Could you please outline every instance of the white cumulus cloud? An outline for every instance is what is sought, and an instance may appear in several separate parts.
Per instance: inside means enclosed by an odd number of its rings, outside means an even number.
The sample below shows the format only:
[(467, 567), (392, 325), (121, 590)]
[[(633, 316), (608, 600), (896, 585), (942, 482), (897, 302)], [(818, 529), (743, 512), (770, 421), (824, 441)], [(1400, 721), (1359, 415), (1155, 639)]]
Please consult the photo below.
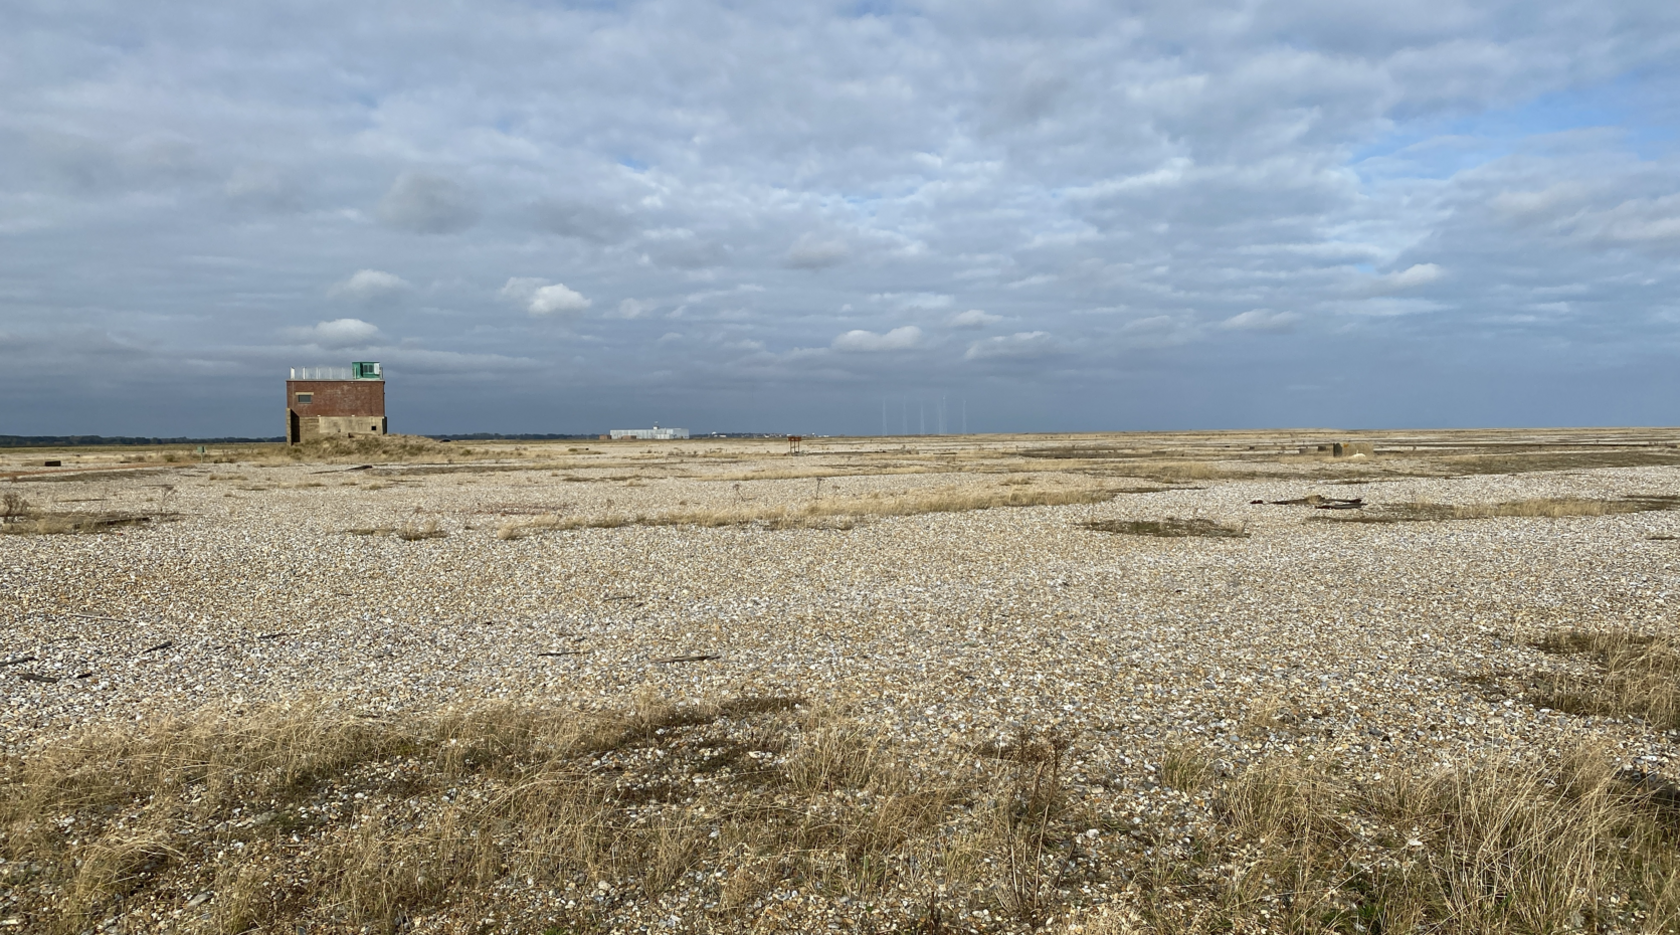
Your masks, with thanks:
[(1443, 269), (1435, 263), (1415, 264), (1404, 270), (1381, 277), (1380, 284), (1383, 291), (1397, 291), (1426, 285), (1439, 281), (1444, 275)]
[(949, 318), (947, 323), (952, 327), (974, 329), (982, 328), (1002, 321), (1002, 316), (994, 315), (978, 309), (971, 309), (954, 315)]
[(903, 326), (880, 334), (864, 330), (851, 330), (836, 337), (832, 345), (835, 350), (853, 352), (876, 352), (902, 350), (915, 347), (920, 343), (922, 336), (920, 328), (913, 326)]
[(387, 272), (371, 269), (361, 269), (345, 280), (330, 287), (328, 291), (330, 296), (346, 298), (365, 303), (376, 303), (388, 301), (401, 295), (411, 289), (411, 284), (400, 277)]
[(561, 283), (550, 283), (538, 278), (515, 277), (509, 279), (499, 293), (502, 297), (523, 306), (529, 314), (536, 317), (580, 312), (591, 307), (593, 301)]
[(312, 326), (287, 329), (287, 336), (304, 343), (314, 344), (323, 347), (347, 347), (368, 345), (380, 336), (380, 328), (370, 323), (356, 318), (343, 318), (320, 322)]

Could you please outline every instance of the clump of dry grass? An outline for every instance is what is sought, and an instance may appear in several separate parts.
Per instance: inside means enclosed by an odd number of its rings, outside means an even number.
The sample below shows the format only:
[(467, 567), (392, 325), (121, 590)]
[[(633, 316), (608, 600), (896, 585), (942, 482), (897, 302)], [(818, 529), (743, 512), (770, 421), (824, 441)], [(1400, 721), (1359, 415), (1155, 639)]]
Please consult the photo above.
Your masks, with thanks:
[(1096, 531), (1128, 535), (1167, 538), (1194, 537), (1227, 538), (1244, 538), (1249, 535), (1243, 526), (1220, 523), (1206, 518), (1184, 518), (1170, 517), (1162, 520), (1107, 520), (1082, 523), (1082, 527)]
[(1536, 645), (1548, 653), (1587, 656), (1592, 665), (1591, 673), (1560, 673), (1544, 676), (1535, 684), (1530, 698), (1535, 703), (1569, 713), (1640, 717), (1657, 729), (1680, 729), (1680, 648), (1672, 639), (1634, 634), (1624, 631), (1596, 632), (1569, 630), (1552, 633)]
[(398, 538), (407, 541), (442, 538), (447, 537), (448, 533), (439, 527), (439, 522), (434, 516), (420, 521), (406, 523), (396, 529), (395, 534)]
[(1583, 498), (1541, 498), (1485, 504), (1457, 505), (1423, 502), (1388, 504), (1366, 511), (1336, 511), (1334, 515), (1314, 516), (1318, 520), (1335, 522), (1378, 523), (1467, 520), (1509, 517), (1556, 518), (1613, 515), (1674, 509), (1680, 506), (1680, 499), (1661, 496), (1637, 496), (1612, 500)]
[(895, 495), (822, 499), (796, 505), (758, 505), (743, 502), (726, 508), (678, 510), (655, 514), (608, 514), (589, 516), (548, 515), (507, 520), (498, 527), (497, 538), (517, 539), (548, 531), (587, 528), (613, 528), (632, 525), (721, 527), (760, 524), (776, 528), (850, 528), (856, 522), (871, 518), (1016, 507), (1099, 503), (1113, 498), (1116, 492), (1099, 488), (1068, 488), (1031, 490), (960, 487), (927, 490)]
[(1210, 761), (1180, 765), (1169, 775), (1193, 795), (1210, 797), (1213, 821), (1185, 838), (1160, 840), (1134, 882), (1140, 894), (1135, 919), (1160, 932), (1265, 931), (1388, 932), (1443, 931), (1471, 933), (1668, 930), (1680, 916), (1680, 835), (1644, 793), (1617, 780), (1602, 751), (1579, 751), (1550, 771), (1494, 759), (1427, 777), (1399, 774), (1363, 782), (1299, 760), (1270, 760), (1225, 777)]
[(1127, 466), (1126, 473), (1136, 476), (1158, 481), (1171, 482), (1228, 478), (1234, 476), (1231, 472), (1211, 463), (1199, 461), (1165, 461), (1161, 462), (1148, 462)]
[[(25, 497), (14, 492), (8, 492), (0, 497), (0, 534), (13, 535), (51, 535), (96, 533), (153, 521), (154, 517), (143, 514), (107, 512), (56, 512), (36, 510)], [(159, 518), (168, 518), (169, 514), (160, 514)]]

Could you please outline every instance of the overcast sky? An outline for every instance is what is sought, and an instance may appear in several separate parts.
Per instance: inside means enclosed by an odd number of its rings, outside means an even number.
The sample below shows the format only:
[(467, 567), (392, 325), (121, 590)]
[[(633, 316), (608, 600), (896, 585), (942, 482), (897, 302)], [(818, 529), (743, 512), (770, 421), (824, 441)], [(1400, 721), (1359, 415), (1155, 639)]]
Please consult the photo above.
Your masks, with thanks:
[(12, 2), (0, 6), (0, 434), (280, 435), (287, 367), (383, 360), (393, 432), (585, 432), (655, 423), (701, 430), (873, 433), (919, 428), (982, 431), (1680, 423), (1680, 3), (1632, 2), (991, 2), (261, 3)]

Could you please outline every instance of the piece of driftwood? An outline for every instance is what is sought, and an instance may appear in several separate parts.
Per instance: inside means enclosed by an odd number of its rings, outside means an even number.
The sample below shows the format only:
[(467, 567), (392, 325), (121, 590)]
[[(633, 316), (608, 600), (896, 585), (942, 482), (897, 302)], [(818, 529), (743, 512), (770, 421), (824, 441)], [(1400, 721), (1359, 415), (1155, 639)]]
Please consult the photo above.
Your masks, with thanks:
[(584, 650), (541, 651), (535, 654), (540, 657), (559, 657), (581, 655), (588, 653), (589, 650), (583, 649)]
[(650, 662), (654, 664), (667, 664), (693, 662), (714, 660), (722, 658), (720, 654), (695, 654), (689, 655), (667, 657), (651, 659)]
[(167, 640), (140, 651), (139, 655), (143, 655), (169, 648), (173, 645), (173, 640)]
[(58, 677), (43, 675), (33, 672), (22, 672), (19, 676), (22, 680), (27, 681), (51, 684), (60, 681)]
[(86, 619), (120, 622), (128, 622), (124, 618), (120, 618), (103, 615), (88, 614), (76, 612), (67, 612), (68, 616)]
[(28, 655), (0, 661), (0, 668), (4, 668), (29, 662), (36, 661), (37, 657), (34, 655)]
[(259, 634), (256, 639), (266, 641), (278, 639), (285, 636), (296, 635), (288, 631), (280, 631), (264, 634)]
[(1275, 501), (1268, 501), (1273, 505), (1308, 506), (1318, 509), (1340, 510), (1355, 509), (1360, 509), (1364, 506), (1362, 498), (1331, 498), (1315, 493), (1299, 498)]

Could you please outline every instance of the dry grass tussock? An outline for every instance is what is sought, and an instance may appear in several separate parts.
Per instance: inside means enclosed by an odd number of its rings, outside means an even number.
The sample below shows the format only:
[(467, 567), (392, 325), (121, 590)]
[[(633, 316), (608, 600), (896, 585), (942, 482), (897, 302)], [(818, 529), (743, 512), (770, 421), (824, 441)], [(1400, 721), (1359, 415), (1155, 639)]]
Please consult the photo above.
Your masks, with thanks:
[(175, 514), (166, 512), (155, 514), (124, 512), (49, 511), (37, 509), (20, 494), (9, 492), (0, 496), (0, 535), (66, 535), (108, 532), (123, 527), (176, 518)]
[(1640, 717), (1657, 729), (1680, 730), (1680, 645), (1670, 638), (1644, 636), (1623, 631), (1595, 632), (1572, 630), (1551, 634), (1537, 644), (1537, 648), (1553, 654), (1586, 656), (1591, 671), (1550, 674), (1535, 681), (1527, 695), (1535, 703), (1569, 713)]
[(499, 526), (497, 536), (502, 539), (517, 539), (548, 531), (584, 528), (613, 528), (632, 525), (721, 527), (760, 524), (775, 528), (851, 528), (856, 522), (877, 517), (968, 511), (1004, 507), (1050, 506), (1104, 502), (1115, 497), (1116, 491), (1099, 488), (1001, 489), (980, 487), (936, 488), (894, 495), (817, 499), (795, 505), (762, 505), (746, 502), (719, 509), (682, 510), (653, 514), (607, 514), (592, 516), (549, 515), (508, 520)]
[(1341, 511), (1313, 517), (1323, 521), (1369, 523), (1469, 520), (1507, 517), (1558, 518), (1611, 515), (1668, 510), (1680, 507), (1680, 498), (1665, 496), (1637, 496), (1611, 500), (1582, 498), (1542, 498), (1486, 504), (1454, 505), (1422, 501), (1384, 505), (1364, 511)]
[[(1009, 741), (917, 760), (841, 715), (814, 711), (789, 698), (749, 698), (687, 707), (647, 700), (621, 715), (510, 705), (379, 718), (356, 717), (320, 700), (246, 712), (210, 712), (142, 729), (93, 729), (8, 764), (0, 780), (0, 885), (9, 895), (3, 913), (31, 932), (81, 932), (106, 919), (155, 929), (154, 911), (184, 932), (472, 931), (490, 911), (515, 931), (603, 932), (676, 919), (678, 931), (824, 930), (831, 921), (850, 931), (1460, 932), (1667, 931), (1680, 919), (1680, 854), (1674, 816), (1613, 775), (1597, 752), (1575, 753), (1549, 770), (1487, 762), (1459, 771), (1358, 782), (1330, 768), (1291, 760), (1222, 767), (1193, 747), (1170, 752), (1158, 773), (1184, 797), (1138, 824), (1110, 808), (1114, 796), (1075, 797), (1064, 780), (1077, 737), (1021, 730)], [(806, 905), (809, 917), (768, 919)]]
[(456, 456), (469, 456), (475, 453), (472, 449), (444, 443), (420, 436), (401, 435), (367, 436), (321, 438), (283, 447), (279, 452), (279, 458), (290, 461), (338, 463), (352, 461), (371, 463), (394, 463), (420, 461), (440, 461)]
[(1617, 779), (1603, 751), (1577, 750), (1551, 769), (1494, 760), (1431, 776), (1393, 775), (1364, 783), (1300, 761), (1273, 760), (1227, 775), (1192, 749), (1169, 758), (1164, 776), (1190, 795), (1208, 797), (1214, 821), (1179, 839), (1161, 838), (1133, 878), (1140, 895), (1130, 918), (1157, 932), (1454, 932), (1671, 931), (1680, 921), (1680, 856), (1675, 815), (1654, 803), (1649, 795)]
[(1223, 538), (1245, 538), (1249, 535), (1243, 526), (1226, 524), (1204, 518), (1184, 518), (1170, 517), (1162, 520), (1107, 520), (1082, 523), (1082, 527), (1096, 531), (1128, 535), (1167, 538), (1198, 537)]
[(439, 521), (435, 518), (427, 518), (423, 520), (406, 523), (395, 530), (395, 535), (400, 539), (407, 541), (442, 538), (446, 537), (449, 533), (439, 528)]

